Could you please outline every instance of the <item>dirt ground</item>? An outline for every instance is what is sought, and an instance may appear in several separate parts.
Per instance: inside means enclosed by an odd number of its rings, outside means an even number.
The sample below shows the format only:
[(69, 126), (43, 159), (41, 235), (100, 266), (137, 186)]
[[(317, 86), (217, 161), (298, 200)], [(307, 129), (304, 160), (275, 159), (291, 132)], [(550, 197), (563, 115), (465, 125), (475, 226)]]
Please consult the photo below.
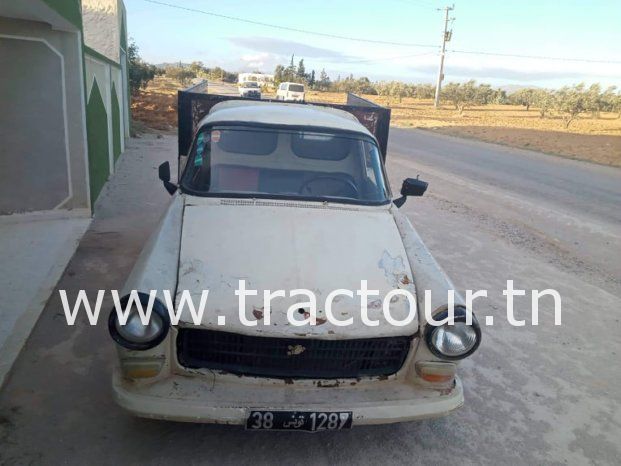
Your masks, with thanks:
[[(566, 130), (560, 115), (540, 118), (538, 109), (532, 107), (527, 111), (524, 107), (511, 105), (490, 105), (467, 108), (462, 115), (450, 105), (445, 104), (439, 109), (434, 109), (432, 100), (405, 98), (400, 102), (396, 99), (379, 96), (365, 96), (365, 98), (392, 109), (391, 118), (392, 125), (400, 127), (412, 127), (431, 130), (443, 134), (470, 138), (579, 159), (586, 160), (607, 165), (621, 166), (621, 120), (616, 114), (602, 113), (599, 119), (590, 118), (590, 115), (583, 115)], [(345, 93), (308, 92), (308, 100), (335, 103), (345, 103)]]
[[(434, 109), (431, 100), (405, 98), (400, 102), (396, 99), (378, 96), (362, 96), (392, 109), (392, 125), (400, 127), (414, 127), (454, 136), (470, 138), (572, 158), (590, 161), (606, 165), (621, 166), (621, 120), (616, 114), (602, 113), (597, 120), (585, 114), (581, 116), (566, 129), (560, 116), (555, 115), (541, 119), (537, 109), (533, 108), (527, 111), (524, 107), (508, 105), (491, 105), (467, 108), (462, 116), (451, 105), (444, 105), (439, 109)], [(174, 130), (177, 124), (176, 101), (179, 84), (164, 77), (158, 77), (132, 101), (132, 116), (139, 123), (155, 129), (167, 131)], [(311, 91), (307, 93), (307, 101), (345, 103), (346, 97), (345, 93), (336, 93)]]
[(183, 87), (176, 82), (162, 77), (157, 77), (149, 85), (146, 89), (139, 91), (138, 95), (132, 97), (131, 107), (132, 119), (137, 123), (138, 130), (143, 125), (153, 129), (168, 131), (176, 131), (177, 123), (177, 91)]

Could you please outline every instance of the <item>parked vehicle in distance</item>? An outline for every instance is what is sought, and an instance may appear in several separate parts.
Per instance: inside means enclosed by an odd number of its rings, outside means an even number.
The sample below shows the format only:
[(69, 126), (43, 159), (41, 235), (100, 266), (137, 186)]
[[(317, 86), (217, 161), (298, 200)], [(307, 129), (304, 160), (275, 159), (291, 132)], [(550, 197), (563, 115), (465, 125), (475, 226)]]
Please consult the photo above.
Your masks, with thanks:
[(296, 101), (305, 102), (305, 88), (303, 84), (290, 82), (282, 82), (278, 88), (276, 96), (276, 100), (289, 101)]
[[(378, 139), (352, 114), (335, 108), (256, 101), (231, 100), (214, 105), (206, 116), (197, 121), (190, 149), (181, 155), (179, 184), (171, 182), (169, 162), (160, 165), (160, 178), (174, 198), (160, 224), (145, 247), (124, 287), (121, 302), (127, 303), (131, 289), (140, 292), (140, 303), (147, 306), (149, 290), (157, 290), (150, 321), (143, 324), (136, 304), (130, 308), (126, 325), (121, 325), (113, 308), (109, 318), (109, 331), (119, 347), (112, 381), (115, 400), (124, 408), (142, 417), (187, 421), (244, 425), (249, 430), (342, 430), (356, 425), (390, 423), (445, 415), (463, 405), (463, 388), (456, 371), (458, 361), (475, 352), (482, 336), (475, 317), (469, 323), (462, 298), (455, 293), (455, 324), (430, 325), (423, 310), (428, 306), (437, 322), (446, 317), (451, 283), (425, 247), (409, 220), (399, 209), (408, 196), (422, 196), (428, 184), (412, 177), (404, 179), (399, 199), (392, 199)], [(362, 280), (379, 293), (369, 297), (332, 299), (331, 314), (353, 323), (344, 326), (322, 317), (314, 327), (291, 325), (289, 313), (303, 319), (309, 311), (305, 298), (281, 295), (265, 307), (265, 290), (313, 290), (323, 303), (335, 288), (358, 290)], [(184, 306), (177, 323), (171, 323), (162, 290), (172, 290), (175, 309), (185, 291), (194, 297), (209, 289), (206, 310), (197, 324), (194, 312)], [(235, 290), (241, 277), (258, 293), (246, 296), (243, 310), (252, 326), (241, 321)], [(420, 312), (407, 323), (398, 327), (382, 313), (382, 302), (396, 321), (410, 314), (414, 305), (404, 292), (412, 295)], [(375, 327), (361, 323), (361, 299), (365, 300)], [(201, 108), (200, 99), (190, 105), (179, 105), (180, 110)], [(327, 309), (320, 305), (319, 316), (327, 316)], [(359, 106), (355, 112), (372, 111)]]
[(261, 99), (261, 89), (258, 83), (253, 81), (248, 81), (243, 83), (240, 83), (238, 89), (240, 97), (257, 99)]

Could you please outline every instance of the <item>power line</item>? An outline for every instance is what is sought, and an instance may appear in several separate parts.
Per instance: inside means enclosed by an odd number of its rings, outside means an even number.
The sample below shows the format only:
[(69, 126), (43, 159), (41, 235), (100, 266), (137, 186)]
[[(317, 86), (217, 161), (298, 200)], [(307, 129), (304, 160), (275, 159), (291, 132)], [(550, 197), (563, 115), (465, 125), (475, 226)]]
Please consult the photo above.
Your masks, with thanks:
[[(305, 34), (342, 40), (383, 45), (389, 45), (407, 47), (429, 48), (438, 49), (437, 45), (367, 39), (320, 32), (262, 22), (234, 16), (226, 15), (208, 11), (196, 9), (168, 3), (157, 0), (142, 0), (149, 3), (206, 15), (223, 19), (261, 26), (279, 30), (283, 30)], [(495, 52), (460, 50), (447, 50), (447, 52), (491, 56), (521, 58), (562, 61), (594, 63), (611, 64), (621, 64), (620, 60), (603, 60), (580, 58), (528, 55), (514, 54)]]
[(156, 0), (142, 0), (150, 3), (201, 14), (224, 19), (276, 29), (336, 39), (375, 44), (411, 47), (437, 48), (437, 45), (390, 41), (369, 39), (332, 34), (285, 26), (267, 23), (229, 15), (225, 15), (208, 11), (185, 7)]

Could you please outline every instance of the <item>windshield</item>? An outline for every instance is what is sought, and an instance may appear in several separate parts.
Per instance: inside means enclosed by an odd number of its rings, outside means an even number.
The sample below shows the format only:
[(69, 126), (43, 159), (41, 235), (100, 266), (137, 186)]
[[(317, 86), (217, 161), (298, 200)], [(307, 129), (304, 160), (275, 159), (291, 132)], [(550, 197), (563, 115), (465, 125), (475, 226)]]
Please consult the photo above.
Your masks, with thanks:
[(299, 84), (289, 84), (288, 90), (290, 91), (288, 92), (304, 92), (304, 86)]
[(367, 204), (383, 204), (388, 202), (389, 197), (382, 168), (380, 153), (374, 140), (363, 135), (289, 130), (280, 128), (217, 126), (204, 128), (197, 134), (182, 180), (183, 190), (199, 195), (258, 197), (276, 197)]
[(248, 88), (257, 88), (259, 87), (257, 82), (247, 82), (242, 85), (242, 86)]

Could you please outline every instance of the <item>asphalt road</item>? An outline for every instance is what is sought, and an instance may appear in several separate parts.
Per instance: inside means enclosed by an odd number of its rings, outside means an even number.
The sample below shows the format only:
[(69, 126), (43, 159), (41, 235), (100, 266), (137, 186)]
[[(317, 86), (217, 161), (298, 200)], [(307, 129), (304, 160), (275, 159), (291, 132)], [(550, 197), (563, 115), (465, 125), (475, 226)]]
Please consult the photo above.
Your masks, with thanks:
[[(104, 324), (92, 329), (82, 319), (73, 328), (66, 327), (57, 294), (48, 304), (0, 397), (0, 462), (24, 464), (139, 463), (332, 464), (422, 463), (427, 464), (619, 464), (621, 429), (621, 310), (621, 170), (419, 131), (391, 129), (388, 170), (395, 193), (403, 178), (419, 175), (431, 185), (424, 198), (408, 200), (403, 208), (429, 247), (460, 289), (487, 289), (489, 298), (474, 306), (481, 323), (492, 315), (494, 323), (483, 328), (483, 343), (476, 354), (459, 365), (467, 404), (447, 418), (393, 425), (355, 428), (351, 431), (310, 435), (295, 433), (248, 433), (237, 427), (184, 424), (136, 419), (117, 408), (110, 396), (110, 370), (114, 349)], [(115, 176), (100, 199), (96, 218), (58, 285), (71, 295), (81, 288), (91, 291), (120, 287), (168, 199), (157, 179), (157, 164), (175, 155), (175, 138), (132, 140)], [(510, 278), (518, 289), (557, 289), (562, 297), (562, 326), (554, 326), (550, 297), (541, 299), (539, 325), (531, 325), (530, 296), (516, 298), (516, 317), (528, 320), (523, 328), (508, 325), (502, 289)]]

